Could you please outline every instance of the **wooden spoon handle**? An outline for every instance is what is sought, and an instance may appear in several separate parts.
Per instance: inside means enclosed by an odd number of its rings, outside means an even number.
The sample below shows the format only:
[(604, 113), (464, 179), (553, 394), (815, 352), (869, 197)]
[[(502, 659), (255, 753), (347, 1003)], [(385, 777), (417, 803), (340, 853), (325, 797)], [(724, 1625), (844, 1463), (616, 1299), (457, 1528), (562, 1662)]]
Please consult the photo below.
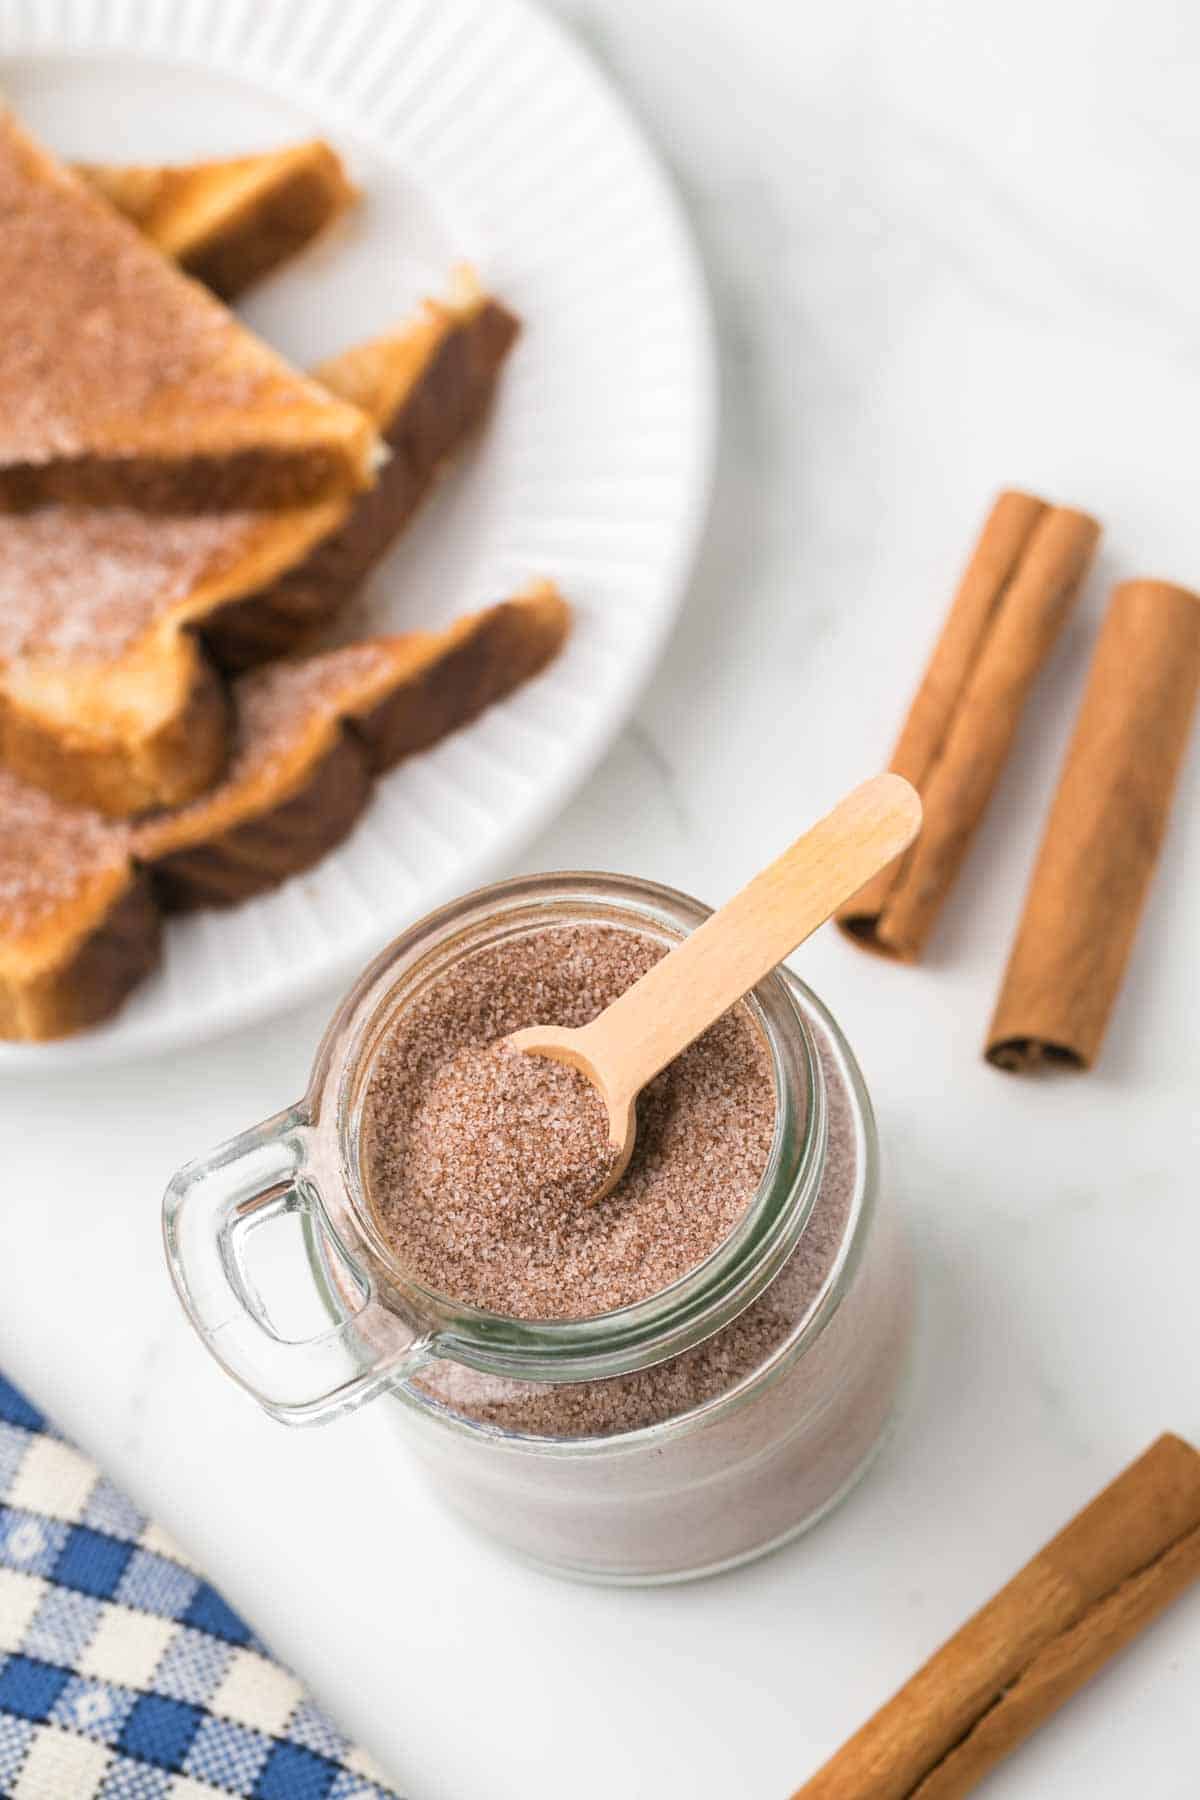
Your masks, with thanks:
[(581, 1031), (572, 1035), (595, 1068), (603, 1071), (613, 1099), (630, 1100), (730, 1006), (736, 1003), (854, 894), (909, 846), (921, 826), (921, 801), (904, 778), (888, 773), (863, 783)]

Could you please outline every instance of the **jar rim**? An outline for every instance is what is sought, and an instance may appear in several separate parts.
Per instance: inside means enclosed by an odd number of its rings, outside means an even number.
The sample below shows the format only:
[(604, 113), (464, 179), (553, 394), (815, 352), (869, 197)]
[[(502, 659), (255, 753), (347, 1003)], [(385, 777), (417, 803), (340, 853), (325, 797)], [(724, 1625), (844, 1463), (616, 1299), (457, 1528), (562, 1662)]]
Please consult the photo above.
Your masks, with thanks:
[(430, 1356), (455, 1360), (488, 1374), (539, 1382), (589, 1381), (630, 1372), (670, 1359), (725, 1327), (769, 1285), (798, 1242), (817, 1196), (825, 1154), (826, 1116), (824, 1082), (814, 1042), (785, 975), (777, 970), (746, 997), (768, 1048), (776, 1093), (776, 1118), (771, 1148), (759, 1187), (733, 1231), (707, 1257), (659, 1293), (625, 1307), (583, 1319), (521, 1320), (461, 1304), (413, 1280), (397, 1262), (380, 1233), (364, 1191), (359, 1160), (362, 1103), (379, 1043), (399, 1012), (455, 962), (506, 937), (551, 926), (595, 922), (676, 941), (704, 921), (710, 910), (677, 890), (633, 877), (584, 872), (519, 877), (475, 891), (423, 918), (392, 943), (364, 973), (331, 1022), (316, 1056), (307, 1104), (316, 1132), (327, 1220), (341, 1255), (389, 1307), (431, 1335)]

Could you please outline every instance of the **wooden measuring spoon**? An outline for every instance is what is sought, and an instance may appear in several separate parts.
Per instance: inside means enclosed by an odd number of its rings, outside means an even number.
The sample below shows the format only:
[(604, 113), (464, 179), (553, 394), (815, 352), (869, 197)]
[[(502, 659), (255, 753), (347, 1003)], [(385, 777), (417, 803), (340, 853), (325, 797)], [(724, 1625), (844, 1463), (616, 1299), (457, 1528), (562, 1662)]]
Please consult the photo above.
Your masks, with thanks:
[(636, 1101), (641, 1089), (913, 841), (921, 825), (921, 802), (914, 788), (899, 775), (888, 773), (864, 782), (584, 1028), (534, 1026), (514, 1032), (506, 1041), (514, 1050), (564, 1063), (581, 1072), (598, 1091), (607, 1112), (611, 1145), (617, 1155), (594, 1199), (601, 1199), (615, 1187), (628, 1165), (636, 1137)]

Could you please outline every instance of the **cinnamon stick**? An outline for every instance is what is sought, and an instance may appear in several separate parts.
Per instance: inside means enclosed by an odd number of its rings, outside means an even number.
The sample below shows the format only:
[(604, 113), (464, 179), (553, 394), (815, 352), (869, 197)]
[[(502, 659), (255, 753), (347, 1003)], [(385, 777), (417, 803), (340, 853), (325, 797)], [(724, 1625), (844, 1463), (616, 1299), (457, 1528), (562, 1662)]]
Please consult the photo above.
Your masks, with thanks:
[(1200, 1575), (1200, 1453), (1176, 1436), (1165, 1435), (1082, 1511), (997, 1594), (794, 1796), (794, 1800), (959, 1800)]
[(1010, 490), (998, 496), (977, 543), (891, 759), (890, 767), (910, 779), (922, 797), (925, 824), (913, 848), (872, 882), (837, 917), (843, 932), (866, 949), (905, 961), (917, 960), (951, 887), (1010, 750), (1032, 685), (1070, 610), (1095, 550), (1101, 528), (1091, 516)]
[(1200, 687), (1200, 596), (1164, 582), (1139, 579), (1116, 588), (1104, 622), (986, 1045), (987, 1060), (1002, 1068), (1023, 1072), (1050, 1063), (1087, 1069), (1099, 1050), (1119, 989), (1166, 826)]

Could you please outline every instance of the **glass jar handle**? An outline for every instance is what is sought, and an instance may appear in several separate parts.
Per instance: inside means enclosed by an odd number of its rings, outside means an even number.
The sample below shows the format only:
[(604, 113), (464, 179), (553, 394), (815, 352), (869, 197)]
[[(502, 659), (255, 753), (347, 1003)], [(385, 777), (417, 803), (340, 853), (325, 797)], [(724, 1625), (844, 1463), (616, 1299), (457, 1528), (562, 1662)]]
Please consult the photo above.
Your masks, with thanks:
[(278, 1333), (245, 1262), (245, 1247), (253, 1230), (286, 1214), (300, 1214), (309, 1246), (324, 1246), (349, 1267), (353, 1267), (329, 1227), (306, 1160), (311, 1128), (294, 1110), (277, 1116), (179, 1170), (164, 1198), (164, 1240), (171, 1273), (184, 1308), (213, 1356), (269, 1413), (288, 1424), (322, 1422), (362, 1403), (390, 1382), (403, 1379), (433, 1357), (433, 1336), (382, 1303), (357, 1269), (353, 1272), (365, 1300), (331, 1329), (301, 1341), (290, 1341)]

